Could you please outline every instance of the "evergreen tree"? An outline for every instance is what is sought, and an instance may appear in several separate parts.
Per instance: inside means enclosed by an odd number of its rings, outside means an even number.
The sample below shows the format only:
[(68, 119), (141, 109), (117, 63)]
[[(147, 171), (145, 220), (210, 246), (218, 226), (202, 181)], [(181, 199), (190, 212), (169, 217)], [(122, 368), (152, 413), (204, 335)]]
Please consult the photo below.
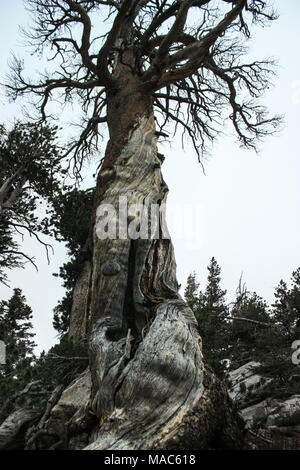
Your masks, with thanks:
[(289, 290), (285, 281), (281, 280), (275, 291), (275, 303), (272, 305), (273, 309), (275, 322), (279, 325), (286, 343), (291, 344), (297, 337), (299, 333), (300, 311), (300, 268), (292, 273), (292, 279), (291, 277), (292, 286)]
[(63, 280), (63, 286), (67, 289), (63, 298), (54, 309), (53, 325), (61, 337), (67, 333), (69, 326), (70, 314), (72, 306), (72, 300), (74, 287), (77, 279), (81, 272), (82, 266), (86, 258), (89, 257), (87, 241), (88, 239), (93, 200), (93, 188), (86, 190), (72, 189), (68, 186), (66, 191), (58, 193), (52, 201), (52, 205), (48, 210), (47, 218), (44, 222), (44, 233), (54, 236), (56, 240), (65, 242), (68, 250), (68, 261), (61, 266), (59, 272), (53, 275), (58, 276)]
[(199, 287), (200, 284), (198, 283), (196, 279), (196, 275), (195, 271), (188, 275), (186, 286), (184, 292), (184, 296), (186, 301), (189, 306), (193, 311), (195, 313), (199, 304), (199, 295), (198, 291)]
[(7, 283), (7, 275), (4, 270), (23, 266), (24, 262), (29, 261), (34, 264), (34, 257), (22, 252), (17, 236), (27, 233), (34, 237), (48, 249), (48, 245), (40, 239), (39, 233), (42, 229), (41, 224), (41, 219), (38, 209), (43, 205), (49, 204), (54, 196), (61, 190), (60, 176), (63, 172), (60, 162), (60, 149), (57, 144), (56, 139), (57, 127), (39, 124), (17, 122), (9, 131), (1, 124), (0, 129), (0, 282)]
[(300, 267), (292, 273), (292, 277), (291, 279), (292, 283), (292, 287), (290, 293), (291, 301), (291, 305), (293, 320), (293, 340), (300, 339)]
[(272, 307), (272, 317), (274, 322), (274, 326), (271, 337), (265, 339), (267, 350), (262, 359), (262, 365), (261, 372), (273, 380), (268, 389), (274, 396), (278, 396), (285, 397), (295, 393), (299, 393), (300, 377), (300, 366), (292, 363), (292, 345), (294, 341), (300, 339), (300, 267), (297, 270), (292, 273), (291, 284), (291, 288), (289, 288), (286, 282), (281, 280), (275, 290), (275, 301)]
[(219, 376), (223, 378), (228, 366), (231, 371), (251, 361), (257, 362), (261, 364), (256, 368), (256, 372), (272, 380), (260, 393), (262, 399), (266, 396), (286, 397), (299, 392), (300, 376), (300, 366), (292, 363), (291, 358), (293, 352), (291, 348), (293, 342), (300, 339), (300, 267), (292, 273), (290, 289), (285, 281), (281, 280), (275, 291), (275, 301), (271, 309), (265, 300), (255, 292), (249, 292), (246, 287), (240, 283), (236, 292), (236, 298), (229, 308), (225, 300), (226, 291), (222, 290), (220, 286), (221, 279), (220, 275), (221, 269), (213, 257), (208, 268), (209, 273), (206, 287), (204, 292), (200, 291), (195, 272), (191, 273), (188, 278), (185, 291), (185, 298), (197, 319), (203, 343), (203, 351), (207, 361)]
[(267, 336), (271, 340), (273, 332), (273, 323), (270, 314), (269, 308), (265, 300), (255, 292), (248, 292), (245, 288), (242, 291), (240, 284), (237, 293), (236, 299), (231, 310), (230, 315), (232, 321), (230, 329), (230, 369), (233, 370), (251, 361), (256, 361), (261, 362), (269, 347), (268, 341), (266, 341)]
[(32, 374), (32, 364), (35, 359), (34, 348), (36, 345), (33, 340), (34, 334), (32, 331), (32, 308), (26, 303), (26, 299), (20, 288), (15, 288), (12, 297), (7, 301), (0, 301), (0, 339), (6, 344), (6, 363), (0, 366), (0, 399), (2, 403), (13, 393), (22, 388), (29, 380)]
[(202, 338), (204, 356), (209, 364), (219, 377), (223, 377), (226, 368), (226, 364), (228, 343), (228, 324), (227, 320), (228, 314), (228, 309), (226, 303), (226, 290), (222, 290), (220, 286), (221, 279), (220, 275), (221, 271), (220, 267), (213, 256), (208, 267), (208, 272), (207, 285), (204, 292), (198, 292), (199, 285), (196, 281), (195, 272), (189, 276), (185, 292), (185, 299), (193, 311), (198, 322), (200, 334)]

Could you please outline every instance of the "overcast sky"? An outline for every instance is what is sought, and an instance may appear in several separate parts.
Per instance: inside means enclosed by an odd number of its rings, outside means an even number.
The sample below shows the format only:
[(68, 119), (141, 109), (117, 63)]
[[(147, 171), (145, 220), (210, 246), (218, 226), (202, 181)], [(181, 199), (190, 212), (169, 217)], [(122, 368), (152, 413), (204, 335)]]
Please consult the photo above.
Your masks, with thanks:
[[(195, 269), (201, 284), (205, 288), (207, 272), (206, 268), (212, 255), (216, 258), (222, 269), (222, 286), (227, 289), (229, 301), (233, 298), (241, 273), (249, 291), (255, 291), (269, 302), (273, 301), (274, 288), (282, 278), (289, 281), (292, 271), (300, 266), (300, 219), (299, 215), (300, 199), (299, 179), (300, 171), (299, 145), (300, 123), (300, 38), (299, 34), (300, 0), (275, 1), (274, 4), (281, 17), (268, 28), (257, 28), (252, 40), (251, 53), (258, 58), (275, 57), (280, 65), (278, 77), (274, 81), (275, 85), (263, 99), (272, 114), (285, 114), (285, 125), (280, 135), (268, 139), (261, 145), (259, 154), (240, 149), (233, 138), (228, 134), (219, 138), (205, 164), (205, 176), (190, 145), (182, 149), (179, 138), (162, 147), (166, 158), (162, 171), (170, 190), (168, 201), (169, 226), (175, 249), (178, 279), (184, 288), (189, 273)], [(64, 294), (59, 280), (51, 275), (63, 263), (65, 252), (63, 244), (53, 243), (55, 254), (48, 267), (43, 248), (33, 240), (26, 240), (26, 252), (35, 254), (40, 268), (38, 274), (32, 266), (9, 273), (12, 287), (21, 287), (33, 312), (39, 350), (47, 349), (56, 342), (55, 333), (52, 327), (53, 308)], [(17, 24), (26, 24), (28, 19), (21, 0), (0, 0), (0, 70), (1, 78), (5, 74), (10, 51), (17, 50), (23, 55), (30, 67), (32, 58), (25, 56), (25, 50), (17, 47), (20, 40)], [(21, 116), (18, 106), (7, 103), (0, 89), (0, 123), (8, 123)], [(0, 285), (0, 299), (8, 299), (11, 295), (11, 289)], [(88, 175), (84, 184), (89, 185), (91, 180)]]

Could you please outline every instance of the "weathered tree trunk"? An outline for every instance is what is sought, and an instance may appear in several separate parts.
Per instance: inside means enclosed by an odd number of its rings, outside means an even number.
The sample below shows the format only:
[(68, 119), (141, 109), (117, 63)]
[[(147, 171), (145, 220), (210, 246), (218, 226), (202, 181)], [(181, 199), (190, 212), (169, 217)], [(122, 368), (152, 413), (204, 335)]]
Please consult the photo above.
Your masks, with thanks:
[[(41, 381), (35, 381), (27, 384), (25, 388), (20, 392), (16, 393), (11, 399), (11, 405), (13, 405), (13, 411), (3, 420), (6, 415), (5, 409), (9, 402), (6, 402), (1, 410), (0, 435), (0, 450), (9, 449), (19, 449), (24, 446), (25, 432), (28, 426), (41, 416), (43, 412), (40, 401), (43, 401), (43, 397), (48, 394), (43, 388)], [(40, 398), (37, 403), (31, 400), (33, 396), (35, 399)]]
[[(202, 354), (200, 338), (193, 313), (179, 295), (175, 271), (176, 267), (171, 240), (163, 238), (161, 228), (158, 239), (144, 239), (119, 236), (120, 223), (117, 224), (117, 239), (99, 239), (101, 217), (96, 217), (94, 231), (94, 244), (91, 303), (90, 362), (92, 381), (91, 407), (100, 424), (96, 439), (86, 449), (200, 449), (212, 446), (239, 447), (242, 441), (241, 423), (231, 408), (227, 393), (216, 378), (205, 366)], [(140, 204), (164, 204), (168, 190), (161, 173), (161, 161), (158, 155), (155, 122), (149, 98), (132, 92), (130, 84), (116, 93), (108, 103), (110, 138), (103, 166), (98, 179), (97, 196), (97, 205), (109, 204), (118, 209), (120, 196), (127, 196), (128, 206)], [(132, 222), (132, 214), (128, 214), (127, 223)]]
[(18, 435), (22, 428), (23, 427), (31, 423), (32, 421), (40, 416), (41, 411), (37, 409), (25, 407), (26, 408), (19, 408), (8, 416), (6, 420), (1, 424), (0, 429), (0, 450), (11, 449), (18, 448)]
[[(194, 315), (179, 295), (173, 247), (164, 226), (151, 224), (154, 219), (151, 204), (163, 209), (168, 189), (161, 172), (161, 157), (157, 151), (157, 138), (151, 95), (140, 91), (138, 79), (128, 73), (128, 66), (117, 69), (115, 88), (107, 92), (107, 109), (110, 138), (97, 183), (93, 224), (93, 251), (91, 275), (88, 267), (84, 268), (75, 291), (70, 330), (70, 337), (77, 338), (82, 336), (85, 324), (87, 297), (90, 296), (89, 336), (89, 353), (92, 384), (90, 398), (80, 399), (80, 407), (66, 402), (65, 396), (73, 396), (81, 382), (77, 382), (66, 391), (38, 433), (56, 435), (55, 446), (74, 448), (99, 449), (176, 449), (239, 448), (243, 443), (243, 425), (223, 386), (206, 366), (202, 355), (201, 340)], [(115, 236), (105, 237), (101, 231), (103, 219), (102, 207), (120, 209), (120, 197), (127, 200), (121, 219), (117, 216)], [(138, 228), (132, 207), (142, 212)], [(39, 449), (38, 436), (34, 435), (34, 445)], [(144, 235), (139, 238), (139, 227)], [(68, 412), (76, 413), (71, 417)]]
[(82, 270), (77, 280), (74, 288), (73, 295), (72, 307), (70, 317), (70, 323), (68, 335), (71, 340), (75, 343), (78, 343), (84, 341), (86, 334), (86, 328), (87, 314), (88, 304), (89, 286), (91, 274), (91, 264), (89, 260), (86, 260), (83, 265)]

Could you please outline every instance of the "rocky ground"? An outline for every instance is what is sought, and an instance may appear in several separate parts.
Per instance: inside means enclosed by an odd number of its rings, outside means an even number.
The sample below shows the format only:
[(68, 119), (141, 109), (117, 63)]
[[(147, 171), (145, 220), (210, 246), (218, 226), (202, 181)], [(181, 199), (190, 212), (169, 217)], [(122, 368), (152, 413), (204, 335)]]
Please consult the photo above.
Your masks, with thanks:
[(268, 397), (268, 385), (270, 385), (271, 379), (267, 379), (256, 372), (259, 363), (252, 361), (229, 373), (229, 393), (231, 397), (237, 404), (242, 417), (246, 423), (247, 433), (247, 440), (244, 445), (254, 449), (300, 449), (300, 387), (299, 394), (295, 394), (283, 399), (273, 397), (272, 394)]
[[(67, 448), (76, 450), (85, 448), (95, 437), (94, 433), (97, 428), (97, 421), (89, 411), (89, 406), (91, 379), (90, 374), (87, 369), (63, 391), (57, 387), (51, 394), (47, 394), (39, 382), (33, 383), (24, 390), (16, 402), (15, 411), (8, 416), (0, 426), (0, 449), (6, 449), (23, 448), (32, 450), (41, 448), (54, 449)], [(241, 416), (245, 422), (246, 430), (245, 449), (300, 449), (300, 393), (283, 398), (275, 398), (269, 391), (270, 380), (257, 373), (256, 369), (259, 363), (252, 361), (233, 371), (228, 374), (228, 388), (230, 397), (237, 405)], [(42, 403), (42, 407), (33, 405), (32, 397), (46, 394), (46, 398)], [(19, 402), (25, 396), (21, 406)]]

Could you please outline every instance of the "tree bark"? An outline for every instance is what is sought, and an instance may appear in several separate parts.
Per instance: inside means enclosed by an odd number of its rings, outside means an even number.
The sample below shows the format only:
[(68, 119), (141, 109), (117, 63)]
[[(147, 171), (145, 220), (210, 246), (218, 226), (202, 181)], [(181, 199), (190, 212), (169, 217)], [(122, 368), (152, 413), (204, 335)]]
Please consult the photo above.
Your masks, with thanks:
[(18, 409), (8, 416), (6, 420), (1, 424), (0, 429), (0, 450), (9, 449), (13, 449), (18, 447), (18, 435), (23, 427), (29, 424), (34, 420), (40, 416), (41, 411), (37, 409), (25, 407), (26, 408), (20, 408)]
[[(141, 92), (137, 78), (128, 74), (120, 67), (116, 88), (107, 91), (107, 110), (110, 138), (97, 182), (93, 223), (93, 254), (91, 262), (91, 279), (87, 265), (75, 290), (76, 297), (73, 304), (70, 333), (75, 338), (81, 337), (84, 327), (88, 294), (90, 298), (89, 327), (89, 359), (92, 385), (90, 397), (76, 414), (64, 424), (53, 412), (39, 432), (60, 435), (56, 446), (74, 448), (74, 442), (88, 442), (87, 450), (121, 449), (125, 450), (176, 449), (239, 448), (243, 447), (243, 424), (232, 404), (224, 387), (205, 364), (196, 320), (191, 310), (179, 295), (173, 247), (162, 218), (153, 226), (152, 204), (163, 213), (168, 189), (161, 172), (161, 157), (157, 151), (157, 136), (151, 96)], [(103, 207), (120, 210), (120, 197), (126, 200), (127, 211), (123, 208), (122, 217), (116, 216), (115, 236), (109, 237), (103, 235)], [(139, 226), (132, 207), (140, 211)], [(60, 436), (62, 428), (67, 436)], [(72, 432), (78, 436), (72, 440)], [(111, 214), (110, 224), (115, 220)], [(139, 237), (139, 228), (144, 235)]]
[(87, 314), (88, 304), (89, 286), (91, 274), (91, 264), (89, 260), (86, 260), (83, 265), (82, 270), (76, 282), (73, 293), (72, 307), (70, 317), (70, 323), (68, 335), (71, 340), (75, 343), (79, 343), (85, 340), (86, 334), (86, 330)]
[[(11, 397), (11, 403), (14, 408), (12, 412), (8, 416), (5, 409), (9, 402), (6, 402), (1, 410), (2, 420), (1, 418), (0, 433), (0, 450), (13, 449), (20, 449), (24, 446), (25, 434), (27, 427), (38, 418), (42, 415), (42, 409), (39, 403), (35, 403), (31, 400), (33, 396), (36, 400), (38, 396), (40, 401), (47, 393), (43, 388), (41, 381), (34, 381), (29, 383), (28, 383), (22, 391), (15, 394)], [(21, 399), (21, 405), (17, 404)], [(6, 416), (6, 419), (2, 419)]]
[[(205, 366), (196, 320), (192, 312), (179, 295), (176, 277), (176, 265), (171, 241), (164, 237), (160, 228), (158, 239), (134, 239), (118, 237), (118, 229), (116, 239), (99, 239), (99, 217), (95, 218), (91, 304), (91, 326), (89, 350), (92, 379), (91, 409), (100, 422), (96, 439), (86, 449), (203, 449), (211, 446), (238, 447), (242, 445), (242, 424), (232, 408), (225, 389)], [(128, 112), (116, 115), (127, 117), (126, 126), (114, 117), (111, 127), (111, 138), (98, 182), (97, 205), (109, 204), (118, 209), (119, 197), (126, 196), (130, 207), (139, 204), (157, 204), (161, 207), (165, 201), (168, 189), (161, 172), (161, 161), (158, 155), (154, 116), (149, 105), (143, 106), (136, 99), (133, 108), (127, 100)], [(123, 96), (113, 97), (113, 106), (122, 103)], [(127, 222), (133, 222), (128, 214)]]

